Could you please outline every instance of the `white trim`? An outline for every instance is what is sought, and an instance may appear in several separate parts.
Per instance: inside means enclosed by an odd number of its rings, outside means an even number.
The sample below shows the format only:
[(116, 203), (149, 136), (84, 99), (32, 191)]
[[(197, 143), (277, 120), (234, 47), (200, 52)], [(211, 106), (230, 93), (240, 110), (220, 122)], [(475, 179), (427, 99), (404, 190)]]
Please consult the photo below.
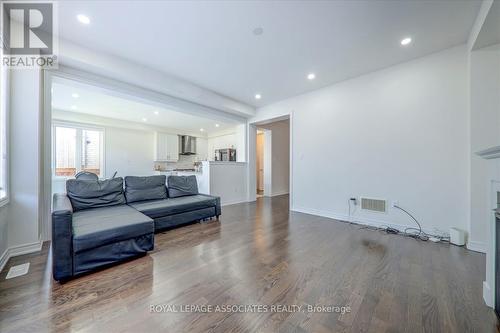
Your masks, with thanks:
[(222, 208), (224, 206), (226, 206), (238, 204), (249, 202), (251, 202), (246, 199), (242, 200), (238, 200), (232, 201), (221, 203)]
[[(302, 207), (293, 207), (292, 211), (307, 214), (324, 217), (336, 220), (343, 222), (349, 223), (349, 216), (345, 214), (338, 213), (330, 211), (320, 210)], [(375, 227), (389, 227), (394, 228), (402, 232), (406, 229), (413, 226), (393, 223), (389, 221), (374, 219), (363, 217), (356, 217), (352, 222), (352, 223)], [(435, 231), (426, 228), (422, 228), (422, 231), (430, 235), (435, 234)]]
[(263, 194), (265, 197), (269, 197), (273, 196), (272, 189), (272, 179), (273, 175), (272, 168), (272, 139), (273, 141), (272, 134), (272, 130), (261, 128), (264, 134), (263, 160), (263, 179), (264, 189)]
[[(11, 70), (3, 66), (1, 71), (0, 69), (0, 97), (3, 97), (3, 104), (0, 100), (0, 117), (4, 117), (2, 121), (5, 121), (5, 135), (3, 144), (5, 149), (5, 162), (3, 176), (5, 177), (4, 181), (5, 181), (4, 187), (5, 196), (1, 198), (0, 207), (6, 205), (10, 200), (10, 130), (10, 102), (11, 96), (10, 92), (11, 88)], [(2, 163), (3, 156), (0, 156), (0, 163)], [(3, 54), (3, 50), (0, 50), (0, 54), (4, 55)], [(2, 73), (6, 74), (2, 77)], [(1, 93), (5, 91), (5, 94)], [(0, 154), (1, 152), (1, 146), (0, 148)]]
[(1, 272), (9, 260), (11, 258), (22, 255), (41, 251), (43, 243), (42, 241), (37, 241), (37, 242), (19, 245), (11, 247), (6, 249), (0, 258), (0, 272)]
[(493, 294), (491, 289), (489, 285), (486, 281), (483, 281), (483, 299), (485, 303), (488, 307), (493, 308), (494, 306)]
[(56, 151), (56, 133), (55, 129), (58, 127), (73, 129), (77, 131), (75, 148), (76, 154), (75, 163), (76, 173), (81, 172), (82, 160), (82, 153), (84, 148), (82, 145), (82, 132), (86, 130), (99, 132), (100, 142), (99, 152), (100, 164), (100, 173), (99, 178), (106, 178), (106, 154), (105, 150), (106, 134), (106, 128), (102, 126), (88, 125), (76, 122), (53, 120), (51, 128), (52, 135), (51, 140), (52, 140), (51, 147), (52, 147), (51, 154), (52, 172), (51, 170), (52, 179), (67, 179), (74, 178), (71, 176), (55, 176), (57, 158), (55, 153)]
[[(273, 116), (269, 118), (259, 119), (252, 122), (248, 120), (247, 127), (247, 153), (248, 169), (247, 178), (248, 202), (256, 201), (257, 197), (256, 192), (256, 178), (257, 180), (256, 171), (256, 134), (258, 126), (289, 119), (289, 143), (290, 147), (289, 154), (289, 204), (290, 210), (293, 210), (293, 115), (294, 111), (292, 110), (287, 113), (277, 116)], [(271, 193), (270, 197), (275, 196)], [(280, 195), (282, 194), (275, 194)]]
[(478, 37), (488, 14), (493, 4), (494, 0), (483, 0), (480, 8), (477, 15), (470, 32), (467, 42), (468, 49), (469, 51), (473, 50)]
[(486, 253), (486, 244), (483, 242), (475, 241), (471, 241), (469, 240), (466, 245), (466, 248), (472, 251), (483, 253)]
[(40, 163), (41, 175), (40, 201), (41, 205), (39, 209), (41, 218), (40, 229), (40, 236), (42, 240), (51, 240), (51, 221), (52, 199), (52, 154), (53, 150), (52, 131), (52, 94), (51, 90), (52, 86), (52, 73), (48, 71), (42, 71), (42, 81), (43, 85), (41, 95), (43, 97), (41, 117), (41, 153)]
[(273, 192), (271, 196), (272, 197), (284, 195), (289, 194), (289, 191), (287, 190), (282, 190), (284, 191)]
[(257, 197), (256, 193), (257, 189), (257, 178), (256, 174), (257, 170), (256, 165), (256, 139), (257, 131), (256, 126), (248, 122), (246, 128), (247, 126), (246, 135), (247, 136), (246, 143), (246, 154), (248, 163), (247, 166), (247, 198), (248, 202), (252, 202), (256, 201)]
[[(494, 209), (497, 209), (497, 192), (500, 192), (500, 181), (494, 180), (490, 180), (490, 221), (488, 226), (489, 232), (489, 239), (487, 239), (488, 244), (486, 246), (486, 275), (485, 280), (483, 283), (483, 298), (486, 304), (490, 304), (493, 308), (496, 301), (496, 280), (495, 276), (496, 268), (496, 232), (497, 224)], [(487, 291), (489, 295), (484, 296)], [(487, 288), (484, 287), (486, 283)]]
[(196, 103), (153, 90), (104, 76), (99, 75), (66, 66), (60, 65), (58, 70), (48, 72), (57, 80), (63, 79), (70, 80), (79, 85), (91, 85), (96, 91), (100, 91), (118, 97), (129, 99), (137, 102), (164, 108), (197, 116), (206, 117), (225, 122), (230, 122), (245, 123), (247, 119), (252, 114), (239, 115), (232, 112)]
[(225, 112), (230, 113), (237, 114), (245, 118), (255, 116), (255, 107), (250, 105), (222, 95), (188, 81), (179, 78), (160, 71), (157, 68), (140, 65), (135, 62), (116, 56), (90, 50), (89, 48), (80, 46), (66, 39), (59, 37), (60, 48), (64, 50), (64, 55), (59, 56), (59, 70), (65, 70), (69, 65), (89, 73), (85, 76), (97, 75), (106, 76), (107, 80), (118, 80), (129, 86), (152, 91), (157, 91), (159, 94), (171, 96), (177, 100), (185, 100), (195, 108), (202, 104), (208, 105), (212, 108), (219, 109)]
[(293, 202), (293, 148), (293, 143), (294, 145), (293, 136), (293, 131), (294, 125), (293, 118), (294, 112), (292, 109), (289, 114), (289, 209), (292, 209), (294, 207)]

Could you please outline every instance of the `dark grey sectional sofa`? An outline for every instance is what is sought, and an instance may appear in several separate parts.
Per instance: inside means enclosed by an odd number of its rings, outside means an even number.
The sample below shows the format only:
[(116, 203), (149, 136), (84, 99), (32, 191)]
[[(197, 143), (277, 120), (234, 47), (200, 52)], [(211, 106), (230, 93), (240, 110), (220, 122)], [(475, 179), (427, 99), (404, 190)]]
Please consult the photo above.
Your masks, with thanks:
[(212, 217), (219, 217), (221, 213), (220, 198), (198, 193), (196, 177), (170, 176), (166, 187), (166, 176), (152, 176), (148, 177), (125, 177), (125, 188), (121, 177), (102, 181), (81, 180), (73, 179), (66, 183), (67, 194), (54, 194), (52, 218), (52, 236), (53, 276), (55, 280), (61, 281), (97, 268), (144, 254), (154, 248), (154, 232)]

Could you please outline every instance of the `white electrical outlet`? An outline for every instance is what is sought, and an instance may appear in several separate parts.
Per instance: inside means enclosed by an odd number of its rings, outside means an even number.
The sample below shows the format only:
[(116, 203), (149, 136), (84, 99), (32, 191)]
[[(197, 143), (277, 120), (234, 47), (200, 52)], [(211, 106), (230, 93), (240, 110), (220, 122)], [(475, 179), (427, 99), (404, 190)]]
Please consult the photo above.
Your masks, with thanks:
[(399, 206), (399, 201), (397, 200), (393, 201), (392, 200), (392, 205), (390, 206), (394, 207)]

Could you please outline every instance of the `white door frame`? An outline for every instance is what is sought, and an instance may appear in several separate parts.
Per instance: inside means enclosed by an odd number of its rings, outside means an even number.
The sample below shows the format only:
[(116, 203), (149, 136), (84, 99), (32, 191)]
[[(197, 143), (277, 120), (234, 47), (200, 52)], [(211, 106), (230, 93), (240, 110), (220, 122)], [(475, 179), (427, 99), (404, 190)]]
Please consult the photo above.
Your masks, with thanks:
[(263, 170), (264, 168), (263, 175), (264, 191), (263, 195), (270, 198), (273, 194), (272, 189), (272, 130), (267, 129), (263, 129), (259, 128), (264, 132), (263, 163)]
[(290, 146), (289, 161), (289, 209), (293, 210), (293, 156), (293, 111), (290, 111), (290, 113), (278, 116), (260, 119), (256, 121), (248, 123), (247, 130), (247, 137), (248, 147), (247, 151), (248, 171), (248, 182), (247, 187), (248, 201), (256, 201), (256, 193), (257, 189), (256, 182), (256, 136), (257, 128), (262, 125), (282, 120), (289, 120), (289, 142)]

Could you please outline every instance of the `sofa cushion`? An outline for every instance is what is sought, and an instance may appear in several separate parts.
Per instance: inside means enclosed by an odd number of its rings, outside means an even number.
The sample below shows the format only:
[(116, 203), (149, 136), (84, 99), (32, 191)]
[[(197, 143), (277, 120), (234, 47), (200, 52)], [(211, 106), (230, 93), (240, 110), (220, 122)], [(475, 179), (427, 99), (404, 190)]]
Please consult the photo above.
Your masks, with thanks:
[(174, 198), (170, 198), (163, 200), (158, 200), (146, 202), (132, 203), (131, 206), (139, 211), (152, 218), (157, 218), (180, 213), (211, 207), (216, 207), (217, 199), (218, 198), (206, 195), (194, 195), (190, 196), (185, 196)]
[(123, 189), (123, 179), (119, 177), (111, 179), (94, 181), (92, 180), (83, 180), (73, 179), (67, 180), (66, 185), (67, 194), (70, 199), (74, 211), (86, 209), (103, 207), (126, 204)]
[(168, 176), (168, 194), (170, 198), (174, 198), (184, 196), (194, 195), (198, 194), (198, 189), (196, 176), (192, 175), (193, 176)]
[(73, 249), (75, 253), (85, 250), (145, 235), (154, 232), (154, 224), (153, 220), (129, 206), (125, 205), (118, 206), (90, 209), (77, 212), (73, 214)]
[(149, 200), (159, 200), (167, 198), (166, 177), (165, 175), (158, 175), (156, 176), (141, 177), (129, 176), (125, 177), (125, 196), (128, 203)]

